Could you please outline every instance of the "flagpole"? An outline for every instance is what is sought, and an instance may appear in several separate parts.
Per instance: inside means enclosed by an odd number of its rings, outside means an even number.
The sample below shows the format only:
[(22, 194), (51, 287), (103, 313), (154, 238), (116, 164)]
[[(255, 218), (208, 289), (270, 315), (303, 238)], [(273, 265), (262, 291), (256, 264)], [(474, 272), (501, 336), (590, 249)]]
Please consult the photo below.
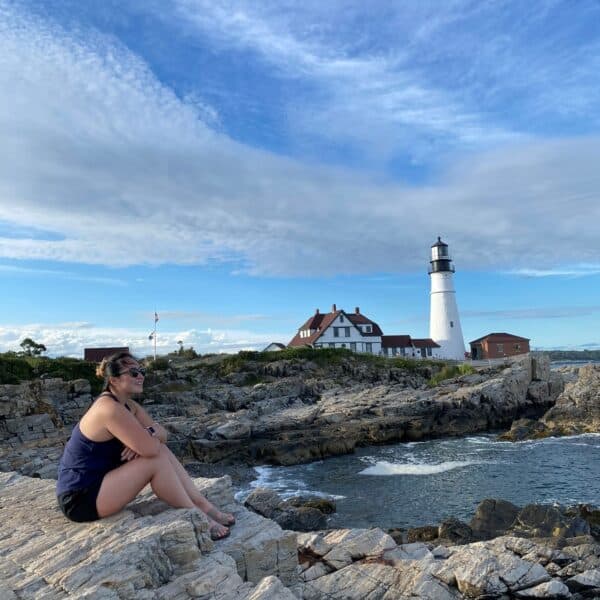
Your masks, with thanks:
[(156, 361), (157, 357), (157, 340), (156, 342), (157, 334), (157, 323), (159, 319), (159, 318), (157, 313), (155, 309), (154, 318), (154, 329), (153, 333), (154, 349), (154, 361)]
[(156, 333), (157, 313), (155, 309), (154, 328), (154, 333), (153, 337), (154, 345), (154, 361), (156, 361), (157, 356), (157, 352)]

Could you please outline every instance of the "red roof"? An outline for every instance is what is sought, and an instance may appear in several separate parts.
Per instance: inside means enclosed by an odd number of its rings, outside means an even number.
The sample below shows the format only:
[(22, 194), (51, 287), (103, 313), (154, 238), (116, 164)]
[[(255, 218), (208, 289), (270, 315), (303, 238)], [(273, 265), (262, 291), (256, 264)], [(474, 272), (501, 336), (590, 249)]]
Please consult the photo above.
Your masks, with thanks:
[(417, 348), (437, 348), (442, 347), (431, 339), (427, 338), (417, 339), (413, 338), (412, 341), (413, 345)]
[[(372, 331), (368, 333), (361, 331), (361, 335), (365, 337), (372, 336), (381, 336), (382, 332), (379, 325), (358, 312), (352, 313), (347, 313), (342, 310), (337, 310), (327, 313), (323, 313), (317, 312), (313, 315), (299, 328), (298, 332), (287, 346), (297, 346), (312, 345), (339, 315), (344, 315), (352, 325), (372, 325)], [(299, 332), (303, 330), (316, 330), (309, 337), (301, 337)]]
[(355, 325), (371, 325), (373, 330), (369, 333), (365, 333), (364, 328), (361, 332), (363, 336), (379, 336), (383, 335), (383, 333), (379, 326), (374, 322), (363, 315), (359, 313), (354, 313), (348, 314), (344, 313), (350, 321), (352, 323)]
[(408, 335), (382, 335), (382, 348), (392, 348), (411, 347), (412, 345), (411, 337)]
[(498, 333), (491, 333), (487, 335), (472, 341), (468, 344), (473, 344), (486, 340), (493, 343), (504, 343), (530, 341), (530, 339), (503, 332)]

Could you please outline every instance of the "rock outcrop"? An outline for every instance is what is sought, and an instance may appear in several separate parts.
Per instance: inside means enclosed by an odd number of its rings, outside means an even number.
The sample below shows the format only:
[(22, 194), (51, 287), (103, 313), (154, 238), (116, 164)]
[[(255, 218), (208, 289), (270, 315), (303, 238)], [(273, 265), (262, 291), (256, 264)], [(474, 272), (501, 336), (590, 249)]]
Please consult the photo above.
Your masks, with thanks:
[(526, 439), (537, 439), (552, 436), (575, 435), (585, 433), (595, 433), (600, 432), (600, 365), (591, 364), (576, 369), (578, 375), (576, 378), (568, 377), (568, 382), (564, 390), (558, 397), (555, 404), (538, 420), (527, 419), (514, 421), (509, 432), (501, 435), (500, 439), (512, 441), (518, 441)]
[(325, 529), (327, 525), (327, 515), (335, 512), (336, 508), (334, 500), (316, 496), (299, 496), (282, 500), (273, 490), (266, 488), (255, 488), (244, 501), (245, 506), (265, 517), (274, 520), (284, 529), (304, 532)]
[[(282, 529), (276, 524), (234, 503), (229, 478), (194, 481), (211, 500), (235, 513), (237, 521), (229, 538), (214, 543), (209, 538), (207, 520), (200, 512), (168, 508), (149, 493), (143, 493), (120, 514), (93, 523), (78, 524), (67, 521), (56, 506), (53, 482), (9, 473), (0, 474), (0, 598), (10, 600), (81, 598), (100, 600), (134, 599), (171, 600), (205, 599), (218, 600), (281, 600), (416, 599), (433, 600), (533, 598), (580, 599), (600, 597), (600, 546), (583, 523), (594, 511), (581, 512), (581, 508), (553, 511), (556, 507), (516, 507), (497, 501), (485, 501), (470, 525), (472, 533), (496, 531), (517, 511), (512, 525), (513, 534), (460, 545), (440, 540), (400, 544), (380, 529), (347, 529), (296, 534)], [(518, 537), (550, 533), (552, 537)], [(570, 526), (580, 518), (579, 529)]]
[(236, 514), (237, 522), (229, 538), (216, 542), (211, 541), (208, 531), (208, 521), (201, 512), (184, 509), (171, 509), (153, 497), (150, 492), (143, 494), (125, 510), (112, 517), (88, 524), (78, 524), (67, 521), (57, 507), (53, 483), (4, 472), (0, 477), (0, 596), (3, 600), (39, 598), (149, 599), (164, 600), (196, 598), (243, 599), (291, 599), (295, 597), (287, 586), (294, 585), (297, 579), (296, 535), (284, 531), (275, 523), (259, 516), (234, 503), (231, 485), (228, 478), (195, 481), (210, 499)]
[(301, 590), (303, 598), (312, 600), (329, 599), (361, 600), (365, 598), (390, 599), (412, 599), (417, 598), (441, 600), (531, 598), (576, 599), (600, 597), (600, 546), (589, 536), (561, 539), (560, 544), (550, 541), (532, 540), (509, 536), (458, 546), (436, 546), (419, 542), (396, 545), (391, 538), (379, 530), (341, 530), (319, 534), (298, 534), (301, 584), (297, 589)]

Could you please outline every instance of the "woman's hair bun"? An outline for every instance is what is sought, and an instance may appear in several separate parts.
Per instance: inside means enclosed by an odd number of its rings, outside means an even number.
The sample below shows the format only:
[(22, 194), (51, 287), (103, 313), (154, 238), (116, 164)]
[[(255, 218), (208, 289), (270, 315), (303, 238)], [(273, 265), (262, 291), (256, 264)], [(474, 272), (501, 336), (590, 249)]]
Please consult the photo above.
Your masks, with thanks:
[(96, 368), (96, 376), (101, 379), (104, 379), (106, 374), (107, 365), (109, 361), (107, 357), (106, 357), (102, 359), (102, 360)]

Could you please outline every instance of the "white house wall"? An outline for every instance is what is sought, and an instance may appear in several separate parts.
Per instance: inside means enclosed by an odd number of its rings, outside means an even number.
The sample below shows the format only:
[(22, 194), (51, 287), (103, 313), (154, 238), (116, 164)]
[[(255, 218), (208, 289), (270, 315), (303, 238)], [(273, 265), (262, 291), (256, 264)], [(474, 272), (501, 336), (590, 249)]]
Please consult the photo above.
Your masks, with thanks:
[[(379, 354), (381, 350), (381, 336), (362, 335), (355, 326), (351, 323), (347, 317), (343, 315), (339, 315), (327, 328), (315, 342), (315, 346), (319, 347), (344, 348), (351, 349), (351, 344), (356, 344), (356, 352), (368, 352), (366, 344), (371, 344), (371, 353), (375, 354)], [(338, 338), (334, 334), (334, 328), (340, 328)], [(345, 335), (347, 330), (350, 335)], [(365, 325), (359, 325), (359, 327), (365, 327)], [(348, 327), (349, 330), (343, 329)]]

